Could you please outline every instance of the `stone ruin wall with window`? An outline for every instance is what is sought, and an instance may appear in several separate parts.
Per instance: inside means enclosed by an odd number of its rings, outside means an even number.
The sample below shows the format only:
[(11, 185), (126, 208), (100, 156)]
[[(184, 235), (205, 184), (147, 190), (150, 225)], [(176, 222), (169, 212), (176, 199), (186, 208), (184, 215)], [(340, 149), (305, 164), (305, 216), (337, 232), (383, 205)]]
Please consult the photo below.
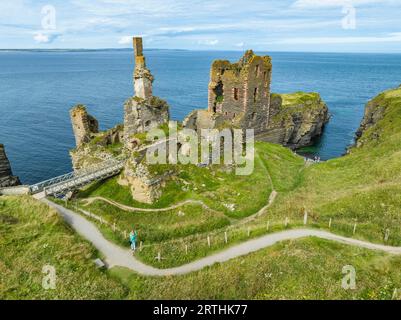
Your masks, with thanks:
[(238, 63), (231, 63), (225, 60), (219, 60), (214, 62), (211, 69), (208, 102), (208, 111), (213, 114), (221, 116), (226, 121), (232, 122), (233, 124), (245, 129), (249, 128), (255, 130), (255, 134), (263, 132), (268, 128), (269, 118), (270, 94), (270, 89), (272, 70), (271, 58), (268, 56), (257, 56), (249, 49)]

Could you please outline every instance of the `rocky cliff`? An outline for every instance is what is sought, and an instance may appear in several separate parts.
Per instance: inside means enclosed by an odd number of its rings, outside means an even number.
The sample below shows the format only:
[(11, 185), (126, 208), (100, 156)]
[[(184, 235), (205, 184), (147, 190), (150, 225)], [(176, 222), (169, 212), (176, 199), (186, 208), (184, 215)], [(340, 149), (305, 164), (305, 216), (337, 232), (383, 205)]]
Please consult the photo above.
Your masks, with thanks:
[(359, 148), (369, 143), (379, 141), (381, 137), (383, 132), (387, 128), (377, 125), (386, 115), (392, 104), (401, 103), (401, 86), (398, 88), (386, 91), (380, 94), (376, 97), (367, 103), (365, 107), (365, 111), (364, 116), (360, 125), (356, 133), (356, 140), (355, 147)]
[(19, 178), (15, 176), (13, 176), (11, 168), (10, 163), (6, 155), (4, 145), (0, 144), (0, 188), (16, 186), (20, 184)]
[(281, 144), (295, 149), (313, 144), (314, 139), (322, 134), (324, 126), (329, 121), (329, 114), (327, 105), (322, 100), (318, 93), (308, 93), (298, 92), (291, 94), (272, 94), (271, 97), (269, 123), (267, 131), (257, 136), (257, 139), (268, 142)]

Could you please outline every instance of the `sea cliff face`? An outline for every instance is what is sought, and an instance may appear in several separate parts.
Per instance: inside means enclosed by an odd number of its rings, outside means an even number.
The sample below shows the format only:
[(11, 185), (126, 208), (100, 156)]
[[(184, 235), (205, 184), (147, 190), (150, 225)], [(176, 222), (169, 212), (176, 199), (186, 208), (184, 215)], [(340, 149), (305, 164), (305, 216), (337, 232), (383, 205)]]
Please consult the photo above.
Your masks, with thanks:
[(265, 133), (256, 137), (263, 141), (280, 144), (295, 149), (313, 144), (314, 139), (322, 134), (325, 125), (329, 119), (328, 107), (322, 100), (318, 93), (307, 93), (299, 92), (290, 94), (271, 94), (270, 119), (268, 127)]
[[(372, 143), (378, 143), (383, 135), (384, 132), (389, 129), (392, 123), (394, 123), (389, 112), (395, 112), (395, 105), (401, 103), (401, 87), (383, 92), (367, 103), (365, 109), (365, 113), (360, 126), (356, 133), (356, 142), (354, 147), (359, 148)], [(386, 125), (380, 125), (380, 121), (387, 117)], [(399, 114), (394, 113), (394, 117), (399, 117)]]
[(14, 176), (12, 172), (10, 163), (5, 152), (5, 150), (4, 145), (0, 144), (0, 188), (10, 187), (20, 185), (20, 181), (18, 177)]

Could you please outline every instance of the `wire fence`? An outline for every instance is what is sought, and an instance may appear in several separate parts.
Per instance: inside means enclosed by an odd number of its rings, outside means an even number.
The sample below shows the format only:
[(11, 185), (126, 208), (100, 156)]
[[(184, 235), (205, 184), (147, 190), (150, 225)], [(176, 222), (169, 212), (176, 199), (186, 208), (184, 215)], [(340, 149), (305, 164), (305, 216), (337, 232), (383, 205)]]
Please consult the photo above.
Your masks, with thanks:
[[(137, 242), (137, 249), (141, 252), (148, 250), (155, 254), (154, 259), (160, 262), (165, 259), (162, 255), (176, 257), (178, 254), (188, 256), (192, 255), (191, 252), (196, 251), (208, 252), (222, 248), (226, 246), (267, 234), (297, 227), (316, 227), (331, 230), (346, 230), (350, 236), (355, 236), (363, 227), (363, 223), (359, 224), (356, 220), (352, 221), (346, 221), (332, 217), (328, 217), (320, 218), (318, 225), (315, 220), (310, 221), (309, 215), (306, 211), (302, 218), (291, 220), (288, 216), (281, 220), (270, 220), (254, 224), (252, 226), (240, 225), (236, 226), (232, 225), (225, 228), (206, 233), (198, 233), (177, 239), (167, 240), (163, 242), (146, 244), (142, 241)], [(101, 216), (80, 208), (76, 202), (72, 209), (96, 221), (101, 225), (110, 228), (114, 234), (124, 241), (129, 245), (129, 236), (130, 230), (121, 227), (117, 220), (108, 221)], [(399, 228), (386, 228), (383, 233), (383, 239), (384, 243), (388, 243), (392, 236), (399, 233)]]

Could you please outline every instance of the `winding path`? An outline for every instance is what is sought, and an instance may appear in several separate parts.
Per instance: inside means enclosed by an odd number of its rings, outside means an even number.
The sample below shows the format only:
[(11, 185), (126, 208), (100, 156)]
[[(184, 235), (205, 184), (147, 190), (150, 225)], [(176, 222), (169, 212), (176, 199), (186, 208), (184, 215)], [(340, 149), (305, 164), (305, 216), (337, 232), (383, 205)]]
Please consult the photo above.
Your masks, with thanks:
[(186, 274), (203, 269), (216, 263), (221, 263), (259, 250), (273, 245), (282, 241), (298, 239), (308, 237), (316, 237), (368, 249), (383, 251), (387, 253), (401, 255), (401, 247), (393, 247), (370, 243), (350, 238), (339, 236), (328, 232), (308, 229), (301, 229), (289, 230), (268, 235), (239, 244), (209, 256), (179, 267), (167, 269), (158, 269), (147, 265), (139, 261), (133, 256), (131, 251), (118, 246), (105, 239), (101, 233), (94, 224), (90, 222), (80, 215), (69, 210), (46, 199), (42, 199), (42, 201), (58, 211), (65, 220), (78, 233), (92, 243), (105, 257), (105, 261), (109, 267), (118, 266), (125, 267), (145, 276), (157, 276), (180, 275)]
[(184, 206), (190, 204), (194, 204), (202, 206), (203, 208), (213, 212), (215, 212), (215, 210), (207, 206), (203, 201), (199, 200), (186, 200), (171, 206), (163, 208), (140, 208), (128, 206), (109, 199), (102, 197), (99, 196), (95, 197), (91, 197), (82, 200), (85, 202), (85, 206), (89, 205), (95, 201), (102, 201), (119, 208), (126, 211), (135, 212), (165, 212), (173, 210)]

